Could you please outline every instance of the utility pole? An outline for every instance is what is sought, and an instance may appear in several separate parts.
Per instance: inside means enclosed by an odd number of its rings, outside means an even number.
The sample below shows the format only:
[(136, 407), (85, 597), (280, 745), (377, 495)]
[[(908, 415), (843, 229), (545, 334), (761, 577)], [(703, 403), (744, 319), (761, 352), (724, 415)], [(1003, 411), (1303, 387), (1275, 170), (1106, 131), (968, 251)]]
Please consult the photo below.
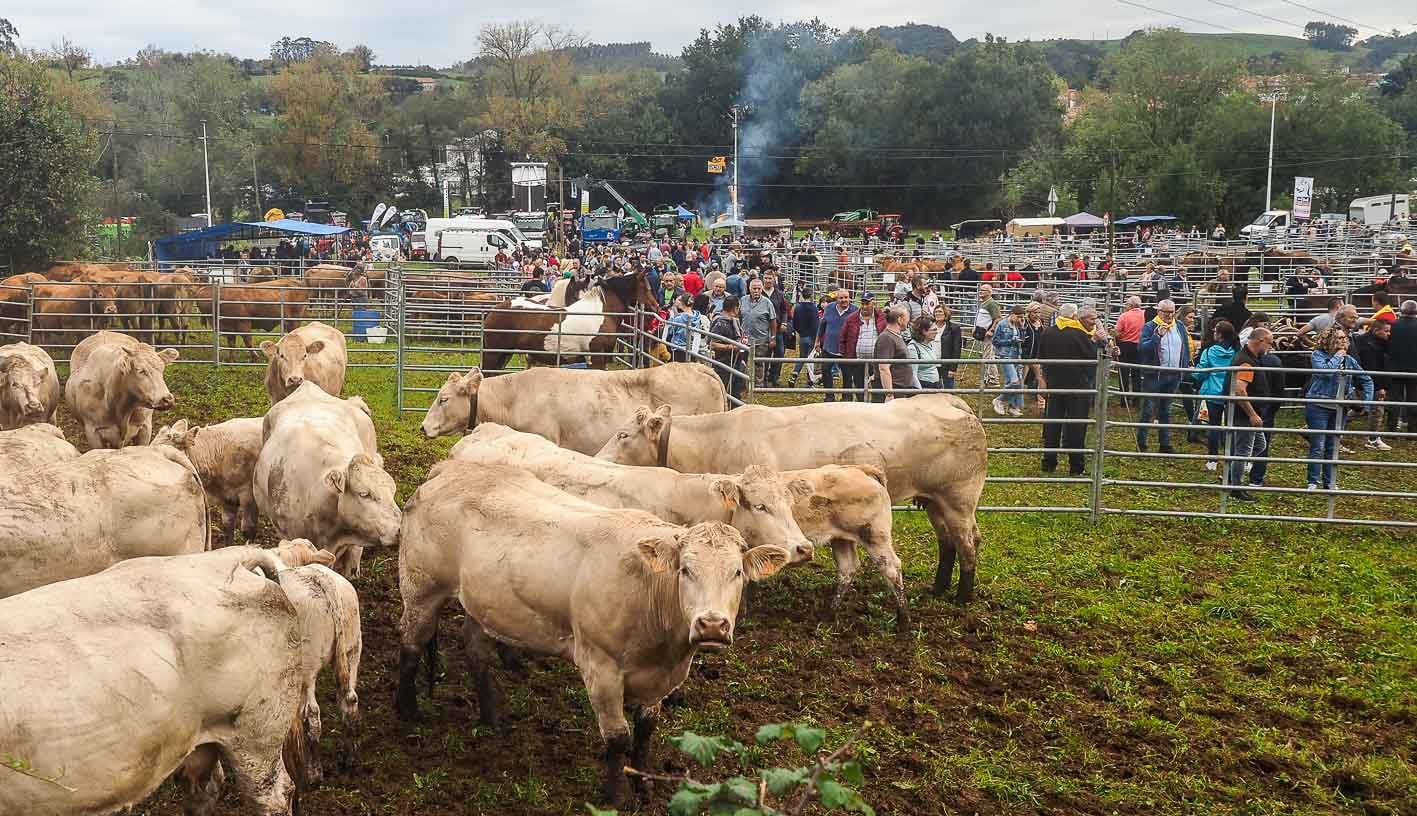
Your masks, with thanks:
[[(731, 106), (730, 111), (732, 118), (733, 140), (733, 152), (734, 156), (733, 163), (732, 206), (731, 219), (736, 223), (740, 221), (738, 174), (738, 133), (740, 110), (737, 104)], [(741, 227), (734, 226), (733, 231), (735, 235), (741, 234)]]
[(212, 226), (212, 221), (208, 148), (208, 141), (206, 129), (206, 119), (201, 120), (202, 130), (202, 136), (205, 186), (206, 200), (206, 207), (205, 214), (208, 227)]
[(112, 153), (112, 206), (115, 228), (115, 237), (117, 236), (118, 222), (120, 215), (118, 204), (118, 157), (116, 141), (116, 119), (110, 134), (110, 149)]
[(1269, 144), (1265, 211), (1271, 209), (1273, 167), (1277, 102), (1284, 92), (1276, 89), (1268, 95), (1260, 98), (1271, 103), (1270, 139)]
[(253, 140), (252, 145), (252, 162), (253, 188), (255, 199), (255, 216), (254, 220), (263, 220), (263, 213), (261, 201), (261, 196), (257, 174), (256, 153), (257, 155), (256, 146)]

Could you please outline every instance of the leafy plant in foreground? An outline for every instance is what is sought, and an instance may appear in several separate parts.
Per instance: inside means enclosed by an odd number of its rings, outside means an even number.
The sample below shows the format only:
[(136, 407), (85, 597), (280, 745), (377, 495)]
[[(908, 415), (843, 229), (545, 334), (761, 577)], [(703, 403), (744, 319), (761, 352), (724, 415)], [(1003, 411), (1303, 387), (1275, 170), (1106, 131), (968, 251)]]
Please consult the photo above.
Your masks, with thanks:
[[(874, 811), (862, 798), (857, 789), (865, 783), (861, 765), (850, 758), (853, 745), (871, 724), (867, 722), (850, 738), (834, 750), (827, 751), (825, 730), (803, 724), (768, 724), (759, 728), (754, 740), (761, 747), (777, 742), (795, 743), (811, 764), (795, 767), (741, 768), (749, 749), (740, 742), (721, 736), (702, 736), (688, 730), (668, 741), (706, 770), (726, 755), (734, 757), (743, 772), (718, 782), (704, 782), (685, 775), (661, 775), (626, 767), (626, 773), (649, 780), (676, 783), (680, 786), (669, 801), (669, 816), (795, 816), (815, 802), (825, 811), (841, 810), (874, 816)], [(617, 812), (587, 806), (591, 816), (616, 816)]]

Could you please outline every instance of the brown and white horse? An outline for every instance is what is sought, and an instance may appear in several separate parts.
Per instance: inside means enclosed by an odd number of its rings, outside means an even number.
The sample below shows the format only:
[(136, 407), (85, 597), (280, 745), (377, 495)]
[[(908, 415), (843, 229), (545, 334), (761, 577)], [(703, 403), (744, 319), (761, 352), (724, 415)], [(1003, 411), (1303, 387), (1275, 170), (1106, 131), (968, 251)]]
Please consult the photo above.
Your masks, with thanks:
[(624, 324), (624, 314), (640, 304), (652, 309), (656, 303), (643, 272), (633, 274), (603, 278), (592, 286), (576, 301), (564, 310), (529, 304), (526, 308), (515, 307), (512, 300), (505, 301), (485, 316), (482, 368), (486, 370), (503, 370), (516, 352), (526, 352), (529, 365), (553, 365), (580, 360), (591, 353), (586, 362), (593, 368), (604, 369)]

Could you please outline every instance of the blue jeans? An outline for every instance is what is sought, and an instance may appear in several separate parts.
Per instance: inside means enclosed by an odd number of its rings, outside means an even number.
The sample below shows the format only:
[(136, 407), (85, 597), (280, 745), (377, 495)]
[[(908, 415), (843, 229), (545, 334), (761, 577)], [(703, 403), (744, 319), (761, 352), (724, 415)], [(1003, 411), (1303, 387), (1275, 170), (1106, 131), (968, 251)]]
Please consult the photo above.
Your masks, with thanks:
[[(1163, 426), (1157, 430), (1159, 446), (1164, 449), (1171, 447), (1170, 428), (1164, 426), (1170, 422), (1169, 418), (1174, 397), (1180, 385), (1180, 375), (1162, 374), (1145, 377), (1142, 385), (1146, 392), (1167, 394), (1168, 396), (1149, 398), (1143, 398), (1140, 421), (1143, 426), (1151, 422), (1154, 415)], [(1135, 440), (1139, 449), (1145, 450), (1147, 446), (1148, 428), (1138, 427)]]
[(1237, 486), (1243, 483), (1245, 460), (1251, 457), (1261, 457), (1267, 450), (1267, 439), (1264, 433), (1250, 425), (1248, 418), (1243, 411), (1237, 410), (1236, 415), (1237, 426), (1233, 432), (1230, 454), (1234, 458), (1226, 464), (1226, 484)]
[[(1309, 460), (1334, 459), (1339, 437), (1335, 434), (1320, 433), (1308, 433), (1309, 448), (1308, 455)], [(1323, 406), (1308, 404), (1304, 406), (1306, 423), (1311, 431), (1321, 431), (1334, 429), (1336, 420), (1336, 412), (1334, 408)], [(1333, 464), (1321, 464), (1316, 461), (1310, 461), (1306, 467), (1308, 483), (1315, 484), (1332, 489), (1336, 487)]]
[[(782, 363), (769, 363), (766, 367), (766, 378), (768, 386), (777, 386), (782, 367)], [(781, 332), (777, 332), (772, 344), (772, 356), (780, 358), (785, 356), (786, 346), (785, 335)]]
[[(1267, 472), (1268, 459), (1263, 456), (1258, 456), (1254, 461), (1249, 480), (1252, 485), (1262, 486)], [(1275, 427), (1277, 404), (1269, 403), (1259, 409), (1264, 421), (1263, 427), (1268, 430)], [(1264, 432), (1264, 453), (1268, 453), (1271, 445), (1272, 435)]]
[(814, 347), (814, 339), (812, 338), (799, 336), (798, 343), (798, 353), (799, 361), (794, 364), (791, 377), (791, 384), (795, 385), (798, 378), (807, 364), (806, 360)]
[(1212, 456), (1218, 455), (1223, 437), (1220, 429), (1224, 426), (1227, 403), (1217, 401), (1207, 400), (1208, 420), (1208, 426), (1212, 429), (1207, 432), (1207, 452)]
[[(1021, 390), (1023, 386), (1024, 365), (1006, 362), (1001, 365), (1005, 382), (1005, 389)], [(1022, 392), (1014, 394), (1004, 394), (1000, 396), (1004, 403), (1018, 409), (1022, 409), (1024, 400)]]

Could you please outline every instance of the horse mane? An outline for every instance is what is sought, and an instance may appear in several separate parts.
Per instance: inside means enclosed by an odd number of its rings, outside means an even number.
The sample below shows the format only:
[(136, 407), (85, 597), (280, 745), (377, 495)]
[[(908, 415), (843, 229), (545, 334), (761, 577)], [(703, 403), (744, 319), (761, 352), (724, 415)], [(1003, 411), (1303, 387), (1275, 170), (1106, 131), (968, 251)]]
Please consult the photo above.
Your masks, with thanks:
[(631, 273), (618, 276), (602, 278), (596, 285), (604, 291), (614, 295), (627, 307), (636, 302), (635, 294), (640, 284), (638, 274)]

